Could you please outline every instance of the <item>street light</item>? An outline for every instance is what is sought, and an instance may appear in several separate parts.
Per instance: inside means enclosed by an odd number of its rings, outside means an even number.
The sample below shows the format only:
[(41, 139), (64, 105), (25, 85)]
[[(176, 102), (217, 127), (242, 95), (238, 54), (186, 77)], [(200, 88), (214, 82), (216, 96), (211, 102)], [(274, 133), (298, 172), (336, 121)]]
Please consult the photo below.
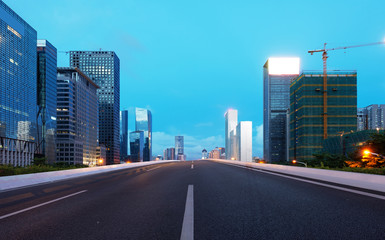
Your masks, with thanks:
[(297, 160), (293, 160), (292, 163), (294, 164), (298, 163), (302, 164), (306, 167), (307, 167), (307, 163), (298, 161)]
[(367, 149), (366, 149), (363, 151), (364, 155), (368, 156), (366, 155), (371, 155), (379, 157), (383, 159), (385, 159), (385, 156), (381, 155), (382, 154), (374, 153), (372, 152)]

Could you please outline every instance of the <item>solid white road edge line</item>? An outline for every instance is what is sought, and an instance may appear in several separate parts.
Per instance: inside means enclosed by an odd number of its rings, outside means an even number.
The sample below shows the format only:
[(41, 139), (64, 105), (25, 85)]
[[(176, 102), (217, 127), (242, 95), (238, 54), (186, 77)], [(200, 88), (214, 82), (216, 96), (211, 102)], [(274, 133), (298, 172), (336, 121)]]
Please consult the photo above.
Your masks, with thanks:
[(384, 200), (385, 200), (385, 196), (380, 195), (366, 192), (361, 191), (347, 188), (341, 187), (323, 183), (318, 182), (289, 176), (283, 175), (284, 174), (274, 173), (270, 172), (252, 168), (250, 168), (242, 166), (230, 164), (226, 164), (228, 165), (251, 170), (264, 173), (270, 174), (295, 180), (296, 180), (313, 184), (331, 188), (339, 190), (353, 193), (362, 195), (379, 199)]
[(0, 220), (15, 215), (40, 207), (48, 204), (62, 200), (85, 192), (88, 190), (84, 190), (71, 194), (65, 196), (43, 203), (27, 208), (21, 210), (8, 214), (1, 216), (0, 215)]
[(181, 236), (180, 240), (193, 240), (194, 238), (194, 204), (193, 189), (193, 185), (189, 185), (188, 188), (186, 201), (185, 210), (183, 221)]

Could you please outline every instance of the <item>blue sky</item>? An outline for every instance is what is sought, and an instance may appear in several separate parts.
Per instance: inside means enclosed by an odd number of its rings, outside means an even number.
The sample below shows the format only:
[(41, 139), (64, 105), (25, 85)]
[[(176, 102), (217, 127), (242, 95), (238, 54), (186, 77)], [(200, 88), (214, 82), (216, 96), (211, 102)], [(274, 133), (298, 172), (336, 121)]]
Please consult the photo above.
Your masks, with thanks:
[[(385, 40), (385, 1), (328, 1), (257, 1), (253, 0), (235, 1), (214, 0), (194, 1), (129, 0), (125, 1), (85, 0), (4, 0), (8, 5), (37, 30), (39, 39), (48, 39), (59, 51), (80, 50), (115, 50), (121, 61), (121, 108), (130, 111), (129, 128), (134, 130), (134, 107), (150, 108), (153, 115), (153, 154), (161, 154), (164, 148), (174, 146), (174, 135), (184, 135), (186, 152), (189, 158), (198, 158), (203, 147), (209, 150), (217, 146), (224, 146), (224, 112), (231, 107), (239, 110), (239, 120), (253, 121), (253, 155), (262, 156), (263, 93), (262, 88), (262, 67), (268, 57), (289, 56), (300, 57), (302, 70), (318, 70), (322, 68), (321, 54), (311, 56), (306, 51), (321, 48), (326, 41), (329, 47), (346, 46)], [(378, 103), (385, 103), (385, 46), (375, 46), (330, 52), (328, 62), (328, 69), (358, 70), (358, 107)], [(58, 66), (68, 66), (68, 55), (59, 52)]]

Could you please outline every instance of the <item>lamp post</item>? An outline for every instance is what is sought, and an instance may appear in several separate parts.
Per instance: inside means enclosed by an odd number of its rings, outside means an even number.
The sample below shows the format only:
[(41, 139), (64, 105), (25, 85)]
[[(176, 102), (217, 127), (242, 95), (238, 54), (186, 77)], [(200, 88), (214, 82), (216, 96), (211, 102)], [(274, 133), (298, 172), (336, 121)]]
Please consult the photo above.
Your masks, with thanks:
[(306, 167), (307, 167), (307, 163), (294, 160), (291, 162), (294, 164), (298, 163), (302, 164)]

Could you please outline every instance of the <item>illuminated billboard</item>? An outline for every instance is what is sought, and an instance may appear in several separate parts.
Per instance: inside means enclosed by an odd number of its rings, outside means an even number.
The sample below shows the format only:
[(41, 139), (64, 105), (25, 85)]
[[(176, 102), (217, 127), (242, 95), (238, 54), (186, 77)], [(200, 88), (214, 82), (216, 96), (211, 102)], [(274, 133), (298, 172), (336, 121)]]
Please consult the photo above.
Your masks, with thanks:
[(280, 58), (269, 58), (268, 61), (268, 65), (269, 75), (299, 75), (300, 67), (300, 59), (298, 58), (289, 58), (284, 57)]

